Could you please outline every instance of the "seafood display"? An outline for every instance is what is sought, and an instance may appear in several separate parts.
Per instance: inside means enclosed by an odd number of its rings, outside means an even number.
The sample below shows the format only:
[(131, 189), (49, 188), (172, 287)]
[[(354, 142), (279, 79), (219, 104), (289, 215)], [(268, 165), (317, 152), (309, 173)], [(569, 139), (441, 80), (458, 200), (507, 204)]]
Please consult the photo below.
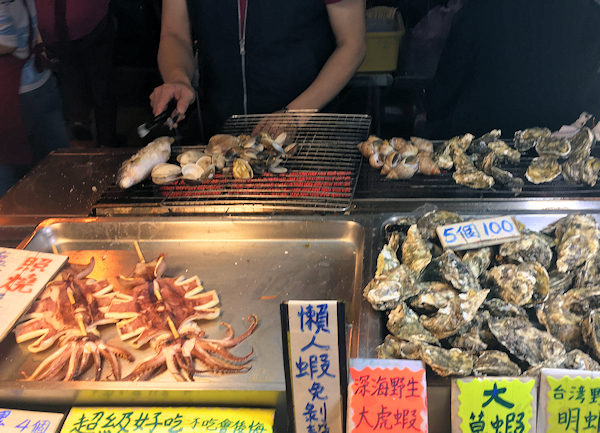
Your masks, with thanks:
[(155, 166), (162, 163), (166, 163), (169, 159), (171, 154), (171, 145), (175, 140), (171, 137), (159, 137), (151, 142), (132, 156), (127, 160), (123, 162), (118, 172), (116, 182), (119, 187), (126, 189), (146, 179), (151, 173)]
[[(536, 375), (544, 367), (600, 370), (600, 287), (597, 282), (600, 271), (600, 229), (594, 216), (585, 214), (571, 214), (559, 219), (538, 232), (521, 226), (521, 238), (499, 245), (459, 252), (443, 250), (435, 237), (435, 226), (464, 221), (461, 216), (452, 212), (433, 210), (419, 216), (401, 218), (385, 227), (387, 240), (378, 257), (375, 276), (364, 288), (364, 296), (374, 309), (385, 313), (389, 333), (376, 350), (379, 358), (420, 359), (440, 376), (490, 375)], [(533, 134), (524, 136), (530, 141), (537, 135)]]
[[(204, 374), (224, 374), (246, 372), (251, 368), (253, 351), (242, 356), (235, 355), (230, 351), (255, 332), (258, 324), (257, 316), (248, 317), (250, 324), (243, 334), (235, 336), (232, 326), (222, 321), (227, 335), (217, 339), (209, 338), (200, 322), (217, 319), (220, 315), (219, 298), (215, 290), (205, 291), (198, 277), (163, 277), (166, 267), (164, 255), (152, 261), (139, 263), (130, 275), (117, 277), (121, 290), (116, 290), (106, 280), (98, 281), (86, 277), (93, 271), (94, 259), (86, 266), (70, 264), (45, 289), (14, 330), (17, 344), (36, 339), (26, 347), (31, 352), (42, 352), (56, 345), (58, 349), (46, 357), (25, 380), (76, 380), (93, 367), (95, 380), (130, 380), (149, 380), (166, 369), (178, 381), (191, 381)], [(115, 325), (120, 339), (128, 342), (134, 350), (150, 346), (156, 354), (131, 366), (134, 357), (129, 350), (106, 343), (99, 329), (105, 325)], [(128, 361), (129, 373), (123, 376), (119, 358)], [(111, 375), (102, 375), (103, 361), (109, 363)]]
[(177, 163), (164, 163), (156, 165), (152, 170), (151, 177), (153, 182), (160, 185), (169, 184), (181, 179), (188, 183), (200, 183), (210, 180), (218, 173), (238, 179), (249, 179), (263, 174), (267, 171), (274, 174), (281, 174), (286, 173), (287, 169), (283, 164), (299, 150), (297, 144), (291, 141), (287, 133), (283, 132), (273, 138), (267, 133), (262, 133), (255, 135), (242, 135), (236, 136), (225, 134), (219, 134), (212, 136), (204, 150), (196, 149), (187, 150), (176, 156)]
[(371, 166), (378, 169), (388, 179), (410, 179), (414, 174), (434, 175), (453, 170), (452, 177), (456, 183), (474, 189), (501, 188), (520, 194), (524, 185), (524, 180), (509, 171), (520, 162), (522, 156), (533, 157), (526, 170), (525, 177), (530, 183), (537, 184), (548, 183), (562, 176), (568, 184), (585, 184), (592, 187), (596, 184), (600, 170), (600, 159), (591, 156), (591, 150), (596, 138), (589, 127), (581, 127), (576, 134), (569, 138), (555, 136), (548, 128), (535, 127), (515, 132), (512, 142), (513, 146), (501, 139), (501, 130), (495, 129), (477, 138), (469, 133), (449, 139), (434, 147), (433, 142), (417, 137), (411, 137), (409, 142), (399, 137), (386, 140), (373, 136), (358, 145), (359, 150), (368, 159)]

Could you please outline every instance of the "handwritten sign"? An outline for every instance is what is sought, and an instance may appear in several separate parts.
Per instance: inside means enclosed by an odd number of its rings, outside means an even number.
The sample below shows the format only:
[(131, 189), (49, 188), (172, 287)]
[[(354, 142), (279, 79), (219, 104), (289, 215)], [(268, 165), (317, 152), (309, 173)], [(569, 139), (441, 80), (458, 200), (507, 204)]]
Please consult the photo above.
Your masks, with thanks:
[(536, 418), (537, 390), (534, 379), (526, 377), (510, 378), (476, 378), (454, 379), (452, 389), (453, 399), (452, 403), (453, 407), (452, 413), (459, 416), (453, 416), (453, 433), (498, 433), (527, 433), (536, 431)]
[[(292, 410), (296, 432), (320, 432), (343, 433), (344, 400), (341, 380), (346, 377), (340, 373), (342, 367), (345, 373), (345, 365), (340, 365), (338, 314), (343, 311), (343, 305), (335, 301), (288, 301), (287, 306), (287, 323), (282, 323), (282, 328), (289, 327), (289, 341), (286, 377), (291, 384), (292, 396)], [(282, 314), (282, 322), (286, 321)]]
[(269, 433), (273, 432), (274, 409), (218, 408), (188, 407), (140, 407), (136, 408), (104, 407), (74, 407), (70, 411), (62, 428), (61, 433), (185, 433)]
[(454, 250), (460, 250), (474, 248), (480, 248), (486, 246), (498, 244), (518, 239), (521, 235), (514, 219), (508, 216), (485, 219), (475, 220), (441, 226), (436, 228), (437, 233), (443, 248), (450, 248)]
[(357, 433), (368, 433), (384, 431), (407, 432), (421, 432), (426, 433), (428, 429), (425, 369), (421, 361), (372, 359), (350, 359), (350, 377), (348, 387), (348, 412), (347, 431)]
[(600, 372), (591, 372), (574, 370), (544, 369), (542, 373), (542, 382), (540, 386), (540, 427), (544, 429), (539, 431), (560, 433), (569, 432), (600, 432)]
[(7, 409), (0, 409), (0, 432), (5, 433), (55, 433), (65, 415), (61, 413), (44, 412)]
[(0, 341), (4, 338), (20, 316), (31, 304), (45, 286), (48, 281), (52, 279), (68, 258), (67, 256), (31, 251), (6, 248), (0, 248)]

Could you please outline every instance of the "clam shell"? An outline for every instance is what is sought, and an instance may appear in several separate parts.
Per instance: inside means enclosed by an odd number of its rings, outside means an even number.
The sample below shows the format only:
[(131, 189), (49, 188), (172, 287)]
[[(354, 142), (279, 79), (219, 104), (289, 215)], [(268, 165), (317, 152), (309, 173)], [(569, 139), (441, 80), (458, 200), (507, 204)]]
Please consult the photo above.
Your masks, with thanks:
[(198, 161), (203, 155), (204, 157), (204, 153), (198, 150), (189, 150), (184, 152), (177, 156), (177, 160), (181, 166), (183, 166), (189, 163), (194, 163)]
[(197, 164), (193, 163), (189, 163), (182, 167), (181, 171), (183, 179), (189, 180), (196, 181), (200, 179), (204, 171), (202, 167)]
[(178, 165), (166, 163), (160, 163), (153, 168), (151, 172), (151, 176), (153, 183), (162, 185), (171, 183), (177, 179), (181, 173), (181, 169)]

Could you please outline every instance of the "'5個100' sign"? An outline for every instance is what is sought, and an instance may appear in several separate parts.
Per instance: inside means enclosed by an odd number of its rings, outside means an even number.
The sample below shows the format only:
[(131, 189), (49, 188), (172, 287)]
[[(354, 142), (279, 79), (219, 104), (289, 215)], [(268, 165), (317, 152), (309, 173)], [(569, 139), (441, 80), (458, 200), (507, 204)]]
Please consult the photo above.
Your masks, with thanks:
[(469, 221), (437, 227), (436, 231), (443, 247), (458, 250), (473, 248), (479, 248), (485, 246), (497, 244), (517, 239), (521, 236), (514, 218), (508, 216), (500, 217)]

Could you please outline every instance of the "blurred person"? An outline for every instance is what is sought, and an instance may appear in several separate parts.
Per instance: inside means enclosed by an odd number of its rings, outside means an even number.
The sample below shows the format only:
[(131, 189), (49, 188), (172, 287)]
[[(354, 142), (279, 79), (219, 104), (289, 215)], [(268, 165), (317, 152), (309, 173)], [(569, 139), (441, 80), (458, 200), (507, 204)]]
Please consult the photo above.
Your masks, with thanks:
[(516, 130), (537, 126), (556, 130), (575, 119), (584, 111), (600, 115), (600, 4), (594, 0), (530, 0), (526, 1), (514, 0), (471, 0), (459, 11), (452, 25), (433, 83), (426, 96), (427, 127), (423, 133), (432, 138), (446, 139), (453, 136), (470, 132), (478, 136), (492, 129), (501, 129), (504, 137), (512, 137)]
[(191, 34), (197, 39), (200, 99), (207, 136), (217, 133), (228, 116), (235, 114), (269, 113), (281, 110), (311, 109), (320, 110), (333, 100), (349, 81), (363, 60), (366, 50), (364, 0), (290, 0), (275, 3), (262, 0), (230, 0), (215, 2), (169, 0), (163, 1), (161, 35), (158, 57), (159, 67), (164, 83), (153, 91), (150, 97), (154, 114), (162, 112), (171, 98), (177, 99), (176, 113), (183, 115), (196, 96), (192, 84), (195, 66)]
[(32, 166), (54, 149), (68, 146), (68, 142), (61, 105), (60, 97), (55, 78), (50, 71), (42, 67), (34, 54), (34, 48), (40, 41), (37, 29), (36, 12), (34, 0), (0, 0), (0, 102), (0, 179), (0, 194), (4, 193)]
[[(64, 101), (70, 136), (74, 146), (116, 146), (116, 100), (112, 85), (113, 55), (116, 31), (109, 9), (110, 0), (37, 0), (40, 31), (43, 39), (51, 55), (56, 59), (59, 84)], [(95, 135), (92, 131), (92, 113), (95, 121)]]

